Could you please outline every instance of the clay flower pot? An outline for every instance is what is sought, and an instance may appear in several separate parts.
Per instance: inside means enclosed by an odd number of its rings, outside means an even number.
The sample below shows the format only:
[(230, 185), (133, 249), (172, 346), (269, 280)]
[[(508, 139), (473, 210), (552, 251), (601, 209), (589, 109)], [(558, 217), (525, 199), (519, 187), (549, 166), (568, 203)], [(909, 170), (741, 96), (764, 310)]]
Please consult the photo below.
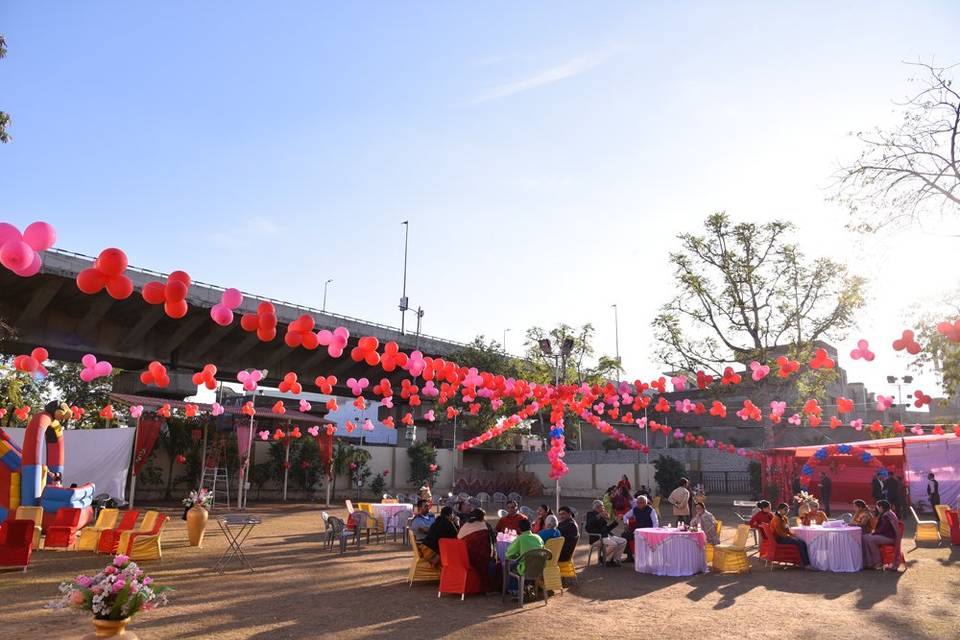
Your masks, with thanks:
[(93, 618), (92, 623), (94, 627), (94, 633), (84, 636), (84, 638), (92, 640), (96, 638), (117, 637), (126, 640), (136, 640), (139, 638), (132, 632), (126, 632), (126, 626), (132, 619), (128, 617), (120, 620), (108, 620)]
[(202, 543), (209, 515), (207, 511), (203, 506), (195, 505), (188, 510), (186, 519), (188, 535), (190, 546), (199, 547)]

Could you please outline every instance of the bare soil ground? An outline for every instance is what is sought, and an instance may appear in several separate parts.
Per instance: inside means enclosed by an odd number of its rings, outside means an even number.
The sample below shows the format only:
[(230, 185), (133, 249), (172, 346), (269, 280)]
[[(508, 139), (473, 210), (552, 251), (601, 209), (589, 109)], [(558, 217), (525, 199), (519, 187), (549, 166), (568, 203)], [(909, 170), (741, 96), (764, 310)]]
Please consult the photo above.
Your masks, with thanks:
[[(436, 585), (421, 584), (408, 587), (405, 579), (410, 557), (409, 549), (391, 541), (349, 549), (344, 555), (322, 550), (318, 507), (311, 505), (256, 506), (264, 521), (243, 547), (257, 571), (251, 574), (234, 563), (223, 576), (210, 569), (227, 544), (212, 519), (203, 548), (189, 548), (180, 511), (167, 509), (173, 520), (164, 537), (164, 560), (144, 565), (157, 582), (175, 587), (170, 606), (138, 617), (132, 628), (142, 638), (266, 639), (399, 637), (420, 640), (439, 637), (582, 638), (794, 638), (835, 640), (843, 637), (945, 640), (960, 638), (957, 604), (960, 599), (960, 547), (914, 546), (910, 528), (904, 542), (909, 567), (897, 573), (866, 572), (843, 574), (764, 569), (753, 557), (753, 572), (742, 575), (702, 575), (686, 578), (668, 578), (637, 574), (630, 568), (583, 567), (588, 552), (585, 543), (577, 551), (580, 583), (545, 604), (540, 600), (520, 608), (497, 595), (437, 598)], [(57, 596), (57, 583), (81, 573), (93, 574), (110, 560), (89, 552), (35, 551), (28, 573), (0, 572), (0, 639), (75, 638), (93, 629), (84, 613), (44, 609), (44, 604)], [(716, 515), (725, 521), (724, 538), (732, 538), (732, 513), (715, 508)], [(340, 509), (331, 509), (331, 515), (345, 515)]]

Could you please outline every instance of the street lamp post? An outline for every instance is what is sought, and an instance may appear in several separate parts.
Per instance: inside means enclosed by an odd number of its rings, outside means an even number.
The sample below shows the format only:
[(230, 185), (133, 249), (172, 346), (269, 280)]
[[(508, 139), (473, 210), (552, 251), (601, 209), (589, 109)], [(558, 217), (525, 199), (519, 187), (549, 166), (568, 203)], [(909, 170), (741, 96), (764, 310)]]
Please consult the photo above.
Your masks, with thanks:
[(323, 302), (322, 307), (322, 312), (326, 313), (327, 294), (328, 286), (334, 279), (327, 279), (324, 284)]
[[(913, 381), (913, 376), (908, 375), (904, 375), (902, 379), (895, 376), (888, 376), (886, 377), (888, 384), (896, 386), (898, 393), (897, 399), (898, 401), (898, 408), (900, 412), (900, 420), (903, 420), (904, 416), (904, 410), (905, 406), (902, 400), (902, 385), (900, 384), (901, 380), (903, 384), (910, 385)], [(908, 399), (910, 396), (908, 393)]]
[[(618, 309), (617, 304), (613, 304), (612, 307), (614, 311), (615, 327), (615, 351), (616, 361), (619, 366), (621, 362), (619, 348), (619, 341), (618, 318)], [(619, 372), (618, 375), (619, 378)]]
[(409, 234), (409, 221), (403, 221), (402, 224), (405, 228), (404, 255), (403, 278), (402, 296), (401, 296), (399, 308), (401, 312), (401, 335), (405, 334), (405, 312), (409, 307), (406, 293), (407, 273), (408, 242)]

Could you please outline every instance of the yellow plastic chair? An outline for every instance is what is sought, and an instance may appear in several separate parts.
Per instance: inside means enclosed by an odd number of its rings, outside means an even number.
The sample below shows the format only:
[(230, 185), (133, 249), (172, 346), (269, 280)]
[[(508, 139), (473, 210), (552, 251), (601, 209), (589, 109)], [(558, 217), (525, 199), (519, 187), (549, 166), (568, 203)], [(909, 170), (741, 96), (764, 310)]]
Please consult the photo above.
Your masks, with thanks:
[(18, 520), (30, 520), (34, 523), (33, 541), (32, 546), (34, 550), (39, 549), (41, 542), (42, 522), (43, 512), (42, 507), (36, 506), (17, 506), (15, 518)]
[(408, 530), (408, 538), (412, 548), (413, 556), (408, 575), (409, 587), (415, 582), (439, 582), (441, 573), (440, 569), (433, 566), (422, 556), (414, 534), (412, 530)]
[(115, 528), (119, 515), (119, 509), (113, 508), (104, 508), (99, 513), (97, 519), (93, 525), (85, 527), (81, 530), (79, 538), (76, 546), (77, 550), (90, 551), (96, 551), (99, 541), (100, 533), (105, 530)]
[(131, 560), (140, 562), (147, 560), (158, 560), (162, 559), (161, 537), (164, 529), (170, 519), (164, 516), (156, 528), (156, 533), (135, 536), (128, 549), (127, 554)]
[(122, 553), (127, 547), (132, 534), (140, 535), (149, 533), (153, 530), (160, 512), (153, 510), (146, 512), (138, 528), (136, 529), (121, 532), (118, 542), (117, 553)]
[(951, 534), (949, 522), (947, 514), (949, 510), (949, 505), (937, 504), (935, 508), (939, 521), (939, 532), (942, 538), (949, 538)]
[(565, 540), (561, 537), (548, 539), (543, 546), (551, 552), (551, 559), (547, 561), (543, 572), (544, 588), (551, 591), (563, 593), (562, 575), (558, 561)]
[(942, 540), (939, 528), (939, 524), (933, 520), (920, 520), (913, 506), (910, 506), (910, 511), (914, 518), (916, 523), (915, 544), (924, 541), (934, 541), (939, 544)]
[(750, 527), (746, 524), (739, 524), (732, 545), (714, 545), (712, 567), (714, 572), (729, 573), (739, 573), (750, 572), (750, 567), (746, 552), (746, 546), (750, 531)]
[[(561, 578), (572, 578), (578, 584), (578, 575), (573, 560), (573, 554), (570, 559), (566, 561), (559, 561), (559, 551), (557, 555), (558, 561), (558, 565), (560, 572)], [(576, 544), (574, 544), (574, 549), (576, 549)]]

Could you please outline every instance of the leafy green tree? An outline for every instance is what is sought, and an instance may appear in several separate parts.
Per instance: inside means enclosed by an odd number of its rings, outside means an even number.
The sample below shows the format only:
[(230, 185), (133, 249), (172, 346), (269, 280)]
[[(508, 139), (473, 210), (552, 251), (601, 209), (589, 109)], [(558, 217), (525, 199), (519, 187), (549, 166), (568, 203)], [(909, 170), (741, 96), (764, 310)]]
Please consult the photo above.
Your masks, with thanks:
[(0, 401), (7, 411), (3, 426), (12, 426), (15, 419), (13, 413), (15, 409), (26, 405), (31, 407), (31, 414), (44, 407), (51, 395), (49, 378), (40, 378), (14, 369), (12, 357), (0, 356)]
[(383, 495), (386, 485), (386, 475), (387, 471), (382, 471), (382, 472), (375, 474), (370, 482), (370, 489), (374, 499), (378, 499)]
[(106, 426), (106, 421), (99, 417), (99, 412), (109, 401), (109, 396), (112, 391), (114, 379), (122, 372), (115, 369), (113, 373), (109, 376), (98, 378), (89, 383), (82, 381), (79, 376), (83, 368), (82, 364), (73, 362), (55, 361), (48, 368), (49, 373), (48, 380), (60, 399), (72, 406), (78, 406), (84, 410), (84, 415), (79, 421), (75, 420), (71, 424), (76, 428), (102, 428)]
[(440, 467), (436, 465), (437, 454), (435, 448), (430, 444), (426, 442), (420, 442), (411, 446), (406, 450), (410, 461), (410, 473), (409, 480), (415, 487), (419, 487), (428, 482), (432, 486), (439, 475)]
[(940, 67), (922, 63), (912, 63), (921, 75), (912, 79), (920, 89), (902, 104), (902, 116), (894, 127), (887, 129), (876, 128), (854, 134), (861, 144), (862, 150), (857, 160), (839, 169), (834, 199), (847, 207), (851, 214), (850, 227), (861, 232), (875, 232), (886, 227), (923, 227), (927, 225), (941, 233), (944, 221), (960, 222), (960, 91), (953, 86), (953, 77), (959, 65)]
[[(603, 383), (616, 378), (622, 372), (622, 368), (615, 358), (601, 354), (594, 363), (595, 351), (593, 344), (596, 329), (589, 323), (577, 328), (562, 323), (547, 331), (537, 325), (527, 330), (524, 343), (526, 359), (522, 368), (525, 379), (536, 382), (553, 384), (557, 379), (557, 371), (561, 383)], [(544, 354), (539, 344), (542, 339), (550, 339), (553, 356)], [(569, 355), (563, 356), (560, 349), (567, 338), (574, 342)]]
[(667, 365), (677, 370), (694, 371), (700, 369), (718, 374), (730, 363), (745, 363), (755, 360), (769, 364), (773, 359), (771, 352), (786, 347), (789, 355), (799, 360), (811, 351), (814, 340), (840, 339), (853, 324), (856, 311), (863, 306), (865, 279), (848, 273), (845, 266), (828, 258), (806, 259), (797, 245), (787, 242), (794, 225), (787, 222), (775, 221), (762, 224), (734, 223), (724, 212), (707, 217), (704, 234), (679, 234), (680, 249), (669, 256), (676, 276), (676, 295), (663, 306), (653, 323), (659, 356)]
[(685, 471), (682, 463), (674, 458), (660, 454), (653, 462), (655, 469), (654, 479), (657, 484), (659, 494), (664, 497), (668, 496), (680, 483), (680, 479), (684, 477)]
[(164, 492), (164, 499), (171, 499), (174, 486), (183, 480), (179, 478), (175, 484), (173, 474), (176, 456), (187, 454), (194, 445), (190, 433), (190, 425), (180, 418), (172, 417), (166, 420), (166, 424), (161, 427), (155, 451), (160, 450), (166, 454), (168, 461), (166, 484)]

